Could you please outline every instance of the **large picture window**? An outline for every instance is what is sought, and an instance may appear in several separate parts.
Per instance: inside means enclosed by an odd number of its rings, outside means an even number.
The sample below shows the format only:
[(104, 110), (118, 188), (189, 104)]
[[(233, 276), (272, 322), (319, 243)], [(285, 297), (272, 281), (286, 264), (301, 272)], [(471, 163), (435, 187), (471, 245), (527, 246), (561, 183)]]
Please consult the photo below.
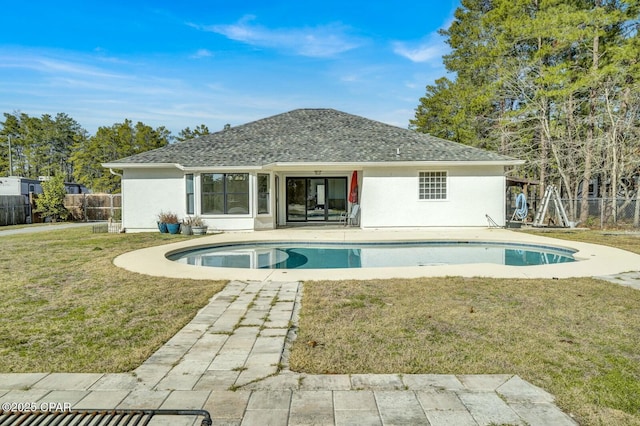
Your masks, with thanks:
[(245, 173), (214, 173), (212, 174), (202, 174), (201, 179), (201, 206), (202, 214), (249, 214), (249, 176)]
[(443, 200), (447, 199), (447, 171), (434, 171), (432, 172), (419, 172), (419, 200)]

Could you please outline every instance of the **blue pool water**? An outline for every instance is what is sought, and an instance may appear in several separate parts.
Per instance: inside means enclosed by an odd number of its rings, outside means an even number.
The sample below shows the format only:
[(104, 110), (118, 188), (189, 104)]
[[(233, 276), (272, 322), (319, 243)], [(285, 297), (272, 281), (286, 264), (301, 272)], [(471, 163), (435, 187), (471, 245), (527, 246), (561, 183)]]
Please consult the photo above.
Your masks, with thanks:
[(508, 243), (468, 242), (433, 242), (319, 243), (247, 243), (228, 245), (221, 245), (169, 254), (168, 258), (181, 263), (200, 266), (263, 269), (313, 269), (391, 267), (426, 266), (449, 264), (489, 263), (503, 265), (518, 266), (541, 265), (574, 262), (573, 255), (574, 251), (556, 247)]

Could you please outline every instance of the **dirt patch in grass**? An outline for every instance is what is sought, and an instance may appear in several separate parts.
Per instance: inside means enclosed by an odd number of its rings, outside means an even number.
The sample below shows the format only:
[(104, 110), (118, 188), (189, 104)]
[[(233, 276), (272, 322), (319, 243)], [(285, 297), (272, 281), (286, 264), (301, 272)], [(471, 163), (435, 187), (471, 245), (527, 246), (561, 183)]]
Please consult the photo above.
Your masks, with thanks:
[(305, 282), (298, 337), (293, 346), (290, 361), (291, 370), (320, 374), (375, 373), (516, 374), (554, 394), (560, 407), (567, 412), (575, 414), (582, 424), (640, 424), (640, 291), (593, 279), (533, 280), (463, 278), (450, 277), (404, 280)]
[(184, 239), (180, 235), (146, 234), (92, 234), (90, 228), (75, 228), (27, 235), (1, 237), (0, 268), (0, 372), (125, 372), (137, 367), (159, 347), (185, 325), (212, 296), (223, 288), (226, 282), (151, 277), (126, 271), (112, 265), (113, 258), (122, 253), (140, 248)]

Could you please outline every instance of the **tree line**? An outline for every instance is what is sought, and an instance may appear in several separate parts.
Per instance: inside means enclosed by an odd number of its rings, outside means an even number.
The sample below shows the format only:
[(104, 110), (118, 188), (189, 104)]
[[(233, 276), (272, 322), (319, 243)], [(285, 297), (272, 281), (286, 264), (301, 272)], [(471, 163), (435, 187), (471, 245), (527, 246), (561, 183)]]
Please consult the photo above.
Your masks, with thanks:
[(20, 176), (34, 179), (43, 176), (62, 176), (64, 181), (81, 183), (95, 192), (115, 193), (120, 191), (120, 179), (100, 164), (167, 145), (174, 140), (181, 141), (210, 133), (208, 129), (203, 123), (193, 129), (185, 128), (175, 137), (163, 126), (153, 128), (141, 122), (134, 123), (127, 119), (120, 123), (98, 128), (96, 135), (91, 135), (76, 121), (65, 113), (59, 113), (54, 116), (45, 114), (40, 117), (34, 117), (16, 111), (15, 113), (4, 113), (4, 122), (0, 122), (0, 176)]
[(586, 221), (589, 205), (577, 201), (588, 196), (589, 187), (598, 188), (597, 196), (610, 197), (612, 206), (620, 200), (640, 196), (640, 37), (639, 32), (640, 4), (639, 0), (462, 0), (448, 29), (441, 31), (452, 51), (444, 57), (444, 64), (453, 77), (444, 77), (427, 86), (425, 96), (421, 98), (410, 126), (416, 130), (462, 143), (492, 150), (526, 160), (527, 164), (518, 170), (521, 176), (539, 181), (541, 189), (550, 184), (558, 185), (570, 200), (570, 215)]

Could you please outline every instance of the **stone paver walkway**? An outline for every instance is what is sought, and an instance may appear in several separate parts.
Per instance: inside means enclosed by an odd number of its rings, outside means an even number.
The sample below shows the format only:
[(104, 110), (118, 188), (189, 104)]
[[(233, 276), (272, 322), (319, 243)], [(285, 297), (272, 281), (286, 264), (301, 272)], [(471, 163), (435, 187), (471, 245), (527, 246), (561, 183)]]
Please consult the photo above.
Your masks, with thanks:
[[(383, 375), (363, 374), (341, 375), (311, 375), (294, 373), (286, 369), (286, 340), (293, 338), (291, 325), (297, 321), (301, 285), (296, 282), (248, 282), (234, 281), (213, 297), (194, 319), (132, 373), (113, 374), (39, 373), (17, 374), (0, 374), (0, 402), (68, 403), (72, 408), (134, 408), (207, 409), (211, 414), (215, 425), (480, 425), (499, 424), (522, 425), (576, 425), (573, 419), (555, 406), (553, 396), (514, 375)], [(153, 424), (194, 424), (193, 418), (159, 420)]]

